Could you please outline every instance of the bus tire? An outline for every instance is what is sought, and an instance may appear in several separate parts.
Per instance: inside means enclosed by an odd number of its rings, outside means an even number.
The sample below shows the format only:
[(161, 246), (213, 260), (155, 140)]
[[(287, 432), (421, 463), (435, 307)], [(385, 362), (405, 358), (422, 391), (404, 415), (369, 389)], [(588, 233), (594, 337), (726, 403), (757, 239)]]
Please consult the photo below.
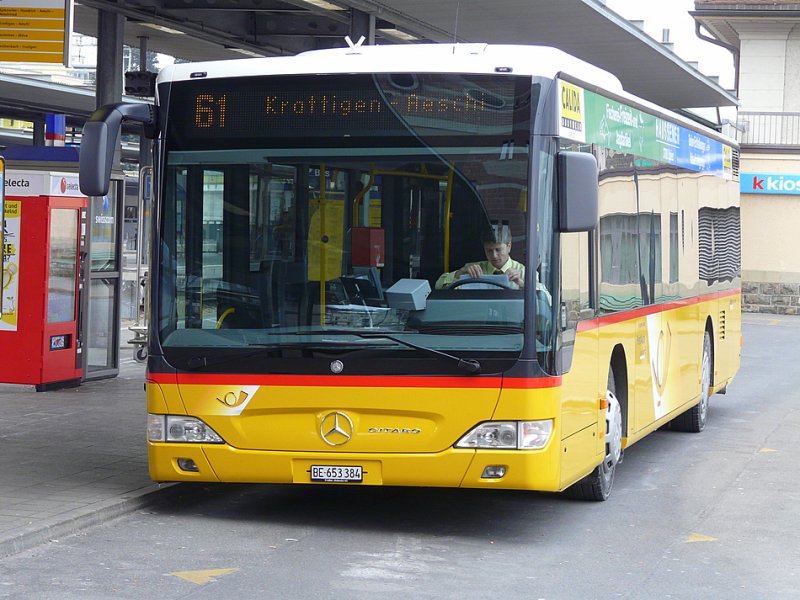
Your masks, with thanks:
[(608, 406), (606, 410), (606, 421), (605, 454), (602, 462), (587, 476), (568, 489), (568, 494), (572, 497), (583, 500), (596, 501), (604, 501), (608, 499), (612, 490), (616, 466), (622, 459), (622, 419), (621, 406), (617, 398), (615, 377), (612, 369), (610, 367), (608, 377), (607, 396)]
[(704, 336), (702, 361), (701, 366), (701, 384), (700, 401), (694, 406), (671, 421), (671, 429), (677, 431), (696, 433), (703, 431), (707, 423), (711, 382), (712, 362), (711, 335), (707, 329)]

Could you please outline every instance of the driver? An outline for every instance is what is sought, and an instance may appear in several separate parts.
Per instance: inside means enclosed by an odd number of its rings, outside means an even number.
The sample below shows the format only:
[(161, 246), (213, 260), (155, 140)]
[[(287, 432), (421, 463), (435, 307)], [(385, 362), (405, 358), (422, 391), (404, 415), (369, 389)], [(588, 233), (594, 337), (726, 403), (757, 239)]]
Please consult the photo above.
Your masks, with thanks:
[(481, 235), (486, 261), (468, 263), (456, 271), (442, 274), (434, 285), (436, 289), (446, 288), (463, 276), (478, 278), (482, 275), (491, 274), (502, 274), (506, 275), (513, 289), (523, 289), (525, 282), (525, 266), (521, 263), (514, 260), (510, 257), (510, 253), (512, 244), (510, 228), (505, 224), (494, 226)]

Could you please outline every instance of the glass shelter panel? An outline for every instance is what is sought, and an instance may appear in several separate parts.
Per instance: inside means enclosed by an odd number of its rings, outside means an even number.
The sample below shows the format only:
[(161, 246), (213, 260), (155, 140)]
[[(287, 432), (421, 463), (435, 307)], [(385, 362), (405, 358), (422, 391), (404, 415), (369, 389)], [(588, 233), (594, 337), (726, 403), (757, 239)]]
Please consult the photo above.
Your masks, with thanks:
[(107, 196), (91, 198), (90, 203), (90, 224), (92, 241), (90, 255), (91, 271), (115, 271), (118, 267), (118, 232), (117, 221), (118, 203), (116, 195), (120, 185), (111, 185)]
[(115, 316), (116, 280), (112, 279), (92, 279), (89, 286), (89, 290), (91, 306), (91, 318), (88, 323), (88, 328), (85, 346), (86, 350), (86, 373), (116, 368), (116, 351), (115, 347), (116, 339), (114, 332), (117, 327)]

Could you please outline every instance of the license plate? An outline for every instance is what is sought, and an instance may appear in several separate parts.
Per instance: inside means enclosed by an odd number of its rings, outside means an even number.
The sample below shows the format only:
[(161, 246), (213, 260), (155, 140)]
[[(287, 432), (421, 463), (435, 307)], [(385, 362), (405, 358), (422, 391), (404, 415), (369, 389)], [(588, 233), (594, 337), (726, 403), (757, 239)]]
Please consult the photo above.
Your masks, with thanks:
[(311, 465), (311, 481), (341, 483), (359, 483), (363, 481), (362, 468), (363, 467), (359, 466)]

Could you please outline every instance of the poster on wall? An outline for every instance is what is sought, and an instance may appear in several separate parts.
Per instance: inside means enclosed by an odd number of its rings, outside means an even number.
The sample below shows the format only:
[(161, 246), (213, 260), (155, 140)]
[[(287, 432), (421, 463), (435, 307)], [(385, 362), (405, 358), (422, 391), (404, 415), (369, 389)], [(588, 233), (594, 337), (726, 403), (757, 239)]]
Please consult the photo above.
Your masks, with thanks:
[(3, 283), (4, 277), (4, 270), (3, 272), (4, 261), (3, 257), (5, 252), (4, 243), (5, 217), (5, 205), (4, 201), (5, 197), (5, 163), (4, 158), (0, 155), (0, 319), (2, 319), (3, 296), (2, 291), (4, 287)]
[(3, 216), (2, 229), (2, 301), (0, 305), (0, 331), (16, 331), (18, 319), (20, 237), (21, 225), (21, 200), (4, 200), (5, 165), (0, 157), (0, 168), (2, 172), (0, 188), (0, 204)]

